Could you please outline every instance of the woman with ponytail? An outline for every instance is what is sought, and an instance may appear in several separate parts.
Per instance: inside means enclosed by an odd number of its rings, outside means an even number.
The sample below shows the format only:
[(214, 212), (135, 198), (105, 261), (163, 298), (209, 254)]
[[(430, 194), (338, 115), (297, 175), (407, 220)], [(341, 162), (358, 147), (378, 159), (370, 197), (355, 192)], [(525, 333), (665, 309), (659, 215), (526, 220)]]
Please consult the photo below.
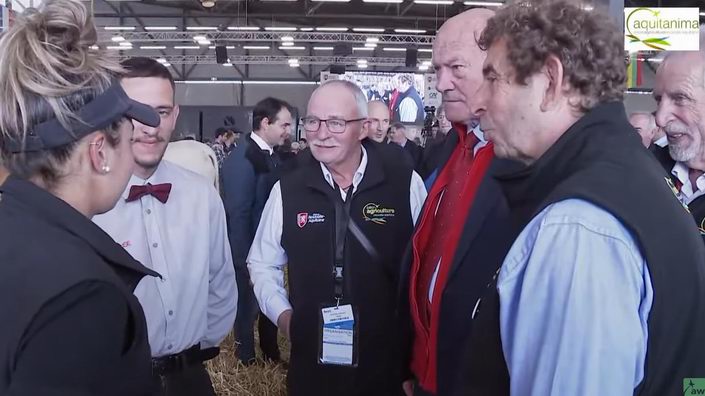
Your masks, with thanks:
[(113, 395), (128, 396), (153, 394), (154, 387), (144, 314), (132, 291), (144, 276), (159, 276), (140, 264), (90, 220), (93, 216), (111, 210), (130, 179), (133, 161), (130, 146), (132, 119), (151, 126), (159, 125), (159, 117), (151, 108), (129, 99), (117, 81), (122, 73), (121, 68), (101, 52), (89, 49), (98, 41), (96, 29), (85, 6), (79, 0), (47, 0), (38, 9), (26, 11), (0, 39), (0, 162), (10, 175), (0, 188), (0, 371), (0, 395), (44, 396)]

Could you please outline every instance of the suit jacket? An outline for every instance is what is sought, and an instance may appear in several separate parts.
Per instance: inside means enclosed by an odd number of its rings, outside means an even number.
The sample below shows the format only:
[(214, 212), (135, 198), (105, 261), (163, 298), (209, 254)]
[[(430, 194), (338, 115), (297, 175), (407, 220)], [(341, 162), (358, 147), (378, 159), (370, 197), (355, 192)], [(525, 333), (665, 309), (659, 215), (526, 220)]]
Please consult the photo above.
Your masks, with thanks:
[(236, 269), (246, 270), (246, 259), (257, 229), (260, 218), (272, 187), (278, 179), (278, 173), (275, 169), (275, 158), (270, 156), (268, 152), (259, 148), (249, 134), (231, 153), (223, 164), (222, 170), (224, 201), (228, 224), (228, 231), (234, 265)]
[(407, 140), (406, 144), (402, 147), (407, 152), (408, 152), (411, 157), (413, 163), (414, 169), (418, 171), (420, 165), (422, 161), (422, 148), (412, 140)]
[[(472, 313), (476, 302), (483, 293), (492, 277), (500, 266), (518, 232), (511, 224), (507, 204), (498, 184), (492, 176), (495, 172), (516, 166), (513, 162), (494, 158), (480, 185), (465, 223), (456, 251), (452, 259), (450, 272), (441, 296), (441, 300), (437, 352), (437, 370), (438, 395), (450, 395), (460, 374), (461, 360), (472, 331)], [(409, 369), (414, 333), (409, 304), (409, 279), (413, 256), (409, 246), (403, 259), (399, 301), (399, 313), (402, 347), (407, 357), (405, 371), (411, 377)], [(459, 140), (455, 129), (450, 131), (441, 155), (439, 169), (445, 166)]]

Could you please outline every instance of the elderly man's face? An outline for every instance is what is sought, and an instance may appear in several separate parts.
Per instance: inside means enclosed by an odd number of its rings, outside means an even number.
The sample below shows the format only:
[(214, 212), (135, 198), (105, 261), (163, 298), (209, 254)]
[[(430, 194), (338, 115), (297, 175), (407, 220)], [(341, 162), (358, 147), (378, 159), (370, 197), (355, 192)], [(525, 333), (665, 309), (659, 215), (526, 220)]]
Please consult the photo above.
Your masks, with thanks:
[(543, 93), (538, 74), (528, 77), (525, 84), (516, 83), (514, 70), (507, 57), (507, 48), (506, 43), (503, 39), (496, 42), (489, 48), (483, 71), (484, 75), (484, 81), (475, 96), (475, 107), (471, 110), (480, 115), (480, 124), (486, 138), (494, 143), (494, 150), (496, 155), (501, 158), (509, 158), (525, 162), (530, 162), (540, 150), (536, 120), (537, 115), (540, 114), (540, 104)]
[[(317, 131), (306, 131), (310, 149), (313, 156), (328, 167), (335, 167), (350, 160), (360, 152), (360, 141), (367, 135), (367, 119), (356, 121), (347, 121), (345, 128), (341, 133), (331, 132), (328, 125), (322, 121)], [(307, 111), (307, 117), (314, 117), (321, 120), (335, 119), (340, 120), (355, 120), (363, 117), (359, 110), (354, 95), (345, 87), (338, 85), (323, 86), (316, 90), (310, 99)]]
[(647, 148), (651, 145), (653, 139), (657, 128), (653, 128), (651, 124), (651, 120), (649, 116), (644, 114), (635, 114), (631, 116), (630, 115), (629, 120), (630, 124), (634, 127), (636, 131), (640, 136), (642, 140), (642, 144)]
[(472, 119), (475, 115), (470, 111), (475, 94), (482, 82), (482, 66), (486, 53), (480, 50), (471, 31), (476, 28), (472, 26), (465, 27), (469, 31), (463, 35), (458, 31), (461, 27), (450, 26), (444, 30), (441, 30), (437, 36), (433, 46), (433, 65), (437, 78), (436, 89), (442, 93), (443, 104), (447, 118), (452, 122), (464, 123)]
[(658, 104), (656, 119), (657, 123), (664, 131), (668, 139), (670, 155), (676, 161), (691, 163), (705, 159), (705, 90), (703, 78), (705, 62), (699, 52), (691, 53), (677, 53), (668, 57), (657, 71), (654, 97)]

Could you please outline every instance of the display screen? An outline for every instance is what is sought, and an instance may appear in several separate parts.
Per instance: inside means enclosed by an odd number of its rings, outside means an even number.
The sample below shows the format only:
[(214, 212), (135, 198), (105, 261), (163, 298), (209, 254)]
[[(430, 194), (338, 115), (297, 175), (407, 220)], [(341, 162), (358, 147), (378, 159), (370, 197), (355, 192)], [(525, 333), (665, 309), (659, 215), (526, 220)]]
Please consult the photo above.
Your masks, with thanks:
[(353, 82), (361, 88), (369, 101), (380, 100), (387, 104), (392, 115), (392, 121), (408, 124), (422, 125), (424, 121), (424, 74), (404, 73), (360, 72), (347, 72), (337, 78)]

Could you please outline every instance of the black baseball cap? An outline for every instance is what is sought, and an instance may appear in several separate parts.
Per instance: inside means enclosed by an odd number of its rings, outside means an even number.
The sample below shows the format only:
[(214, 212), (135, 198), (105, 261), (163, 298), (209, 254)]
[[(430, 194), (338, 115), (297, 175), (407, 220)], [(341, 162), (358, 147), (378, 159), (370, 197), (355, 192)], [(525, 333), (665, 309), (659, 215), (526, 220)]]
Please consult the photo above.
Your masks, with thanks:
[(91, 133), (105, 128), (125, 117), (134, 120), (151, 127), (157, 127), (160, 123), (160, 118), (157, 112), (149, 106), (133, 100), (129, 98), (119, 83), (115, 82), (111, 87), (78, 110), (78, 119), (71, 119), (69, 129), (62, 125), (57, 118), (53, 118), (31, 127), (23, 142), (11, 138), (6, 141), (7, 147), (11, 153), (27, 152), (34, 152), (59, 147), (76, 141)]

